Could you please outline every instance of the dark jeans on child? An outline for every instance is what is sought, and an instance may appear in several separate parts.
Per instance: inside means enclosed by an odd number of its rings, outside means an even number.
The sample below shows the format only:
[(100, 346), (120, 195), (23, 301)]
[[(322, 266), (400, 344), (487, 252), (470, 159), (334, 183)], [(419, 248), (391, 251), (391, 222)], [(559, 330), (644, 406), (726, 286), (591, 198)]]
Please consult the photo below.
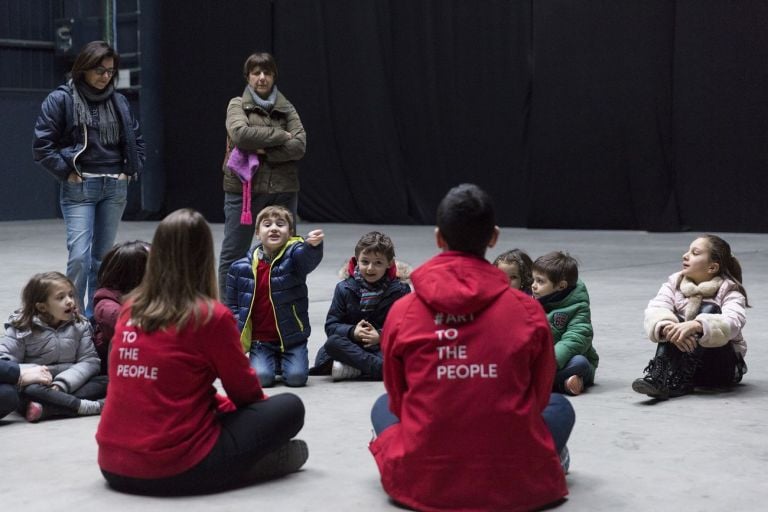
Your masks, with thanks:
[(324, 345), (324, 348), (329, 357), (334, 360), (353, 367), (361, 371), (364, 377), (373, 380), (382, 380), (382, 363), (383, 359), (379, 345), (369, 349), (364, 348), (360, 345), (345, 337), (334, 334), (330, 336)]
[(577, 375), (581, 377), (585, 386), (591, 385), (590, 376), (594, 374), (594, 369), (584, 355), (577, 355), (572, 357), (564, 367), (556, 372), (553, 390), (558, 393), (565, 393), (565, 381), (573, 375)]
[(264, 457), (289, 442), (303, 428), (305, 411), (301, 398), (289, 393), (275, 395), (265, 400), (254, 403), (220, 417), (221, 433), (211, 452), (198, 464), (185, 472), (171, 477), (148, 479), (126, 477), (101, 470), (110, 487), (119, 491), (134, 494), (164, 496), (206, 494), (247, 485), (256, 480), (248, 474), (253, 472), (258, 473), (261, 468), (259, 464)]
[[(542, 414), (544, 420), (553, 438), (557, 454), (561, 453), (567, 442), (575, 422), (575, 414), (572, 406), (564, 395), (556, 393), (552, 393), (548, 404)], [(371, 412), (371, 419), (374, 430), (377, 435), (387, 428), (399, 422), (399, 418), (390, 411), (387, 394), (383, 394), (375, 402)]]

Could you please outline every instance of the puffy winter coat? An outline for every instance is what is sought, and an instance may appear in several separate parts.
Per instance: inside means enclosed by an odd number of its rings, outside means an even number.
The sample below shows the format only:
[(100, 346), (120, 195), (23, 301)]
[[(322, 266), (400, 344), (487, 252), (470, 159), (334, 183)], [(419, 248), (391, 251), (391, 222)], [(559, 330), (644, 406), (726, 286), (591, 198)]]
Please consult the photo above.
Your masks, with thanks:
[[(306, 133), (296, 110), (292, 104), (278, 91), (274, 107), (268, 112), (256, 105), (247, 87), (242, 96), (233, 98), (228, 104), (226, 123), (227, 134), (231, 145), (246, 151), (264, 150), (266, 154), (259, 154), (260, 165), (252, 183), (253, 194), (295, 192), (299, 190), (299, 182), (297, 161), (304, 156), (306, 148)], [(242, 183), (227, 167), (229, 144), (223, 167), (224, 177), (224, 190), (229, 193), (242, 194)]]
[(446, 511), (533, 510), (567, 495), (565, 477), (550, 433), (541, 415), (549, 400), (555, 369), (552, 336), (540, 303), (509, 287), (507, 276), (485, 260), (465, 253), (446, 251), (428, 261), (412, 273), (414, 292), (394, 302), (385, 323), (381, 344), (384, 357), (384, 379), (391, 410), (401, 421), (384, 430), (370, 445), (380, 471), (383, 487), (393, 499), (417, 510)]
[[(585, 356), (594, 369), (598, 366), (599, 358), (597, 353), (593, 346), (593, 330), (591, 319), (590, 301), (587, 288), (580, 279), (573, 290), (560, 300), (545, 302), (543, 306), (546, 312), (552, 331), (555, 347), (555, 355), (558, 369), (562, 369), (574, 355), (581, 355)], [(591, 383), (594, 379), (594, 373), (585, 380)]]
[(23, 364), (46, 365), (54, 377), (52, 383), (58, 385), (64, 392), (73, 393), (99, 372), (100, 361), (93, 344), (91, 325), (87, 320), (66, 321), (54, 329), (37, 317), (33, 318), (34, 328), (19, 330), (10, 323), (16, 318), (13, 314), (5, 325), (6, 331), (5, 335), (0, 341), (0, 357)]
[[(270, 297), (280, 339), (281, 349), (292, 348), (306, 342), (311, 332), (308, 313), (308, 290), (306, 284), (306, 277), (321, 261), (323, 254), (323, 243), (315, 246), (305, 243), (301, 237), (292, 237), (270, 263)], [(225, 295), (225, 301), (237, 320), (242, 342), (246, 352), (251, 348), (251, 322), (255, 293), (255, 273), (258, 266), (258, 258), (261, 253), (260, 241), (245, 257), (233, 263), (228, 273)]]
[[(87, 142), (86, 126), (77, 127), (74, 120), (72, 88), (68, 85), (61, 85), (47, 96), (42, 105), (40, 114), (35, 125), (33, 147), (33, 159), (60, 181), (65, 181), (71, 172), (82, 173), (77, 165), (77, 158), (85, 150)], [(133, 118), (128, 101), (122, 94), (114, 91), (112, 98), (121, 126), (121, 142), (124, 161), (123, 174), (136, 175), (142, 170), (145, 157), (144, 143), (137, 121)]]

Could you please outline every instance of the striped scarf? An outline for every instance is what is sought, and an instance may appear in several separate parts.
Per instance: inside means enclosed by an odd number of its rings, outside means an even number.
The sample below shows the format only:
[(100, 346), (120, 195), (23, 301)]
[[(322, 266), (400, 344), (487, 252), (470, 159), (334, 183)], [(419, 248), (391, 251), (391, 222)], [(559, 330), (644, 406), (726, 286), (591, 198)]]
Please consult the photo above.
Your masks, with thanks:
[(389, 281), (386, 275), (375, 283), (368, 283), (361, 275), (358, 267), (355, 267), (353, 277), (360, 287), (361, 292), (360, 305), (361, 312), (367, 312), (375, 310), (380, 302), (383, 295), (389, 284)]

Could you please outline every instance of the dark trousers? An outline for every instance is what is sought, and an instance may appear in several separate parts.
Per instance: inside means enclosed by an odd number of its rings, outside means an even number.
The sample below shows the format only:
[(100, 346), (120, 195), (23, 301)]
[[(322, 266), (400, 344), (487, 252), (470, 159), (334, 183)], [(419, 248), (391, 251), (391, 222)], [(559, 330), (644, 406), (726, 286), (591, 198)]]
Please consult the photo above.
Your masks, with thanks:
[(15, 385), (9, 384), (0, 384), (0, 419), (19, 408), (20, 401), (19, 394)]
[[(697, 350), (700, 362), (693, 376), (692, 382), (693, 386), (710, 387), (726, 387), (739, 383), (743, 374), (743, 359), (736, 354), (731, 341), (721, 347), (707, 348), (699, 346)], [(671, 342), (658, 343), (656, 355), (665, 355), (671, 362), (674, 371), (680, 370), (684, 354)]]
[(304, 405), (298, 396), (288, 393), (276, 395), (221, 416), (221, 433), (211, 452), (198, 464), (185, 472), (171, 477), (148, 479), (126, 477), (102, 470), (102, 474), (113, 489), (126, 493), (163, 496), (206, 494), (250, 484), (248, 473), (259, 469), (260, 460), (266, 455), (286, 444), (300, 431), (304, 423)]
[(361, 371), (364, 377), (374, 380), (382, 380), (382, 363), (383, 359), (378, 345), (373, 349), (366, 349), (348, 338), (337, 335), (331, 335), (324, 345), (325, 351), (331, 359), (353, 367)]
[(94, 400), (100, 399), (106, 396), (108, 381), (108, 377), (104, 375), (100, 375), (92, 378), (73, 393), (67, 393), (60, 391), (53, 390), (49, 387), (38, 384), (33, 384), (26, 387), (22, 392), (22, 396), (24, 404), (30, 401), (35, 401), (41, 403), (44, 408), (46, 416), (73, 416), (77, 415), (81, 399)]

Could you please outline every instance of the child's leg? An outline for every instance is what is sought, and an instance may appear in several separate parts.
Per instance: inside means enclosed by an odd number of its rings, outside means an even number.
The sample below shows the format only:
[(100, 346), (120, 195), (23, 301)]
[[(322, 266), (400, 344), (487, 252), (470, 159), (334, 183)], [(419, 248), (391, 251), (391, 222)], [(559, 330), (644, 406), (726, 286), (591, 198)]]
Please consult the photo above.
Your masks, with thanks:
[(286, 350), (281, 354), (282, 374), (282, 378), (285, 385), (293, 387), (300, 387), (306, 385), (309, 371), (309, 367), (307, 343), (305, 342), (298, 346)]
[(222, 430), (217, 442), (211, 451), (198, 465), (176, 476), (158, 479), (128, 478), (101, 470), (110, 486), (119, 491), (138, 494), (159, 495), (186, 495), (211, 493), (247, 484), (260, 479), (277, 477), (298, 470), (306, 460), (308, 454), (305, 443), (291, 439), (302, 429), (304, 422), (304, 407), (299, 397), (289, 393), (282, 393), (221, 416)]
[(333, 359), (329, 356), (324, 347), (321, 347), (317, 352), (315, 360), (314, 367), (309, 370), (309, 375), (330, 375)]
[(571, 404), (564, 395), (557, 393), (552, 393), (548, 404), (542, 414), (542, 416), (549, 430), (552, 435), (557, 453), (561, 453), (567, 442), (575, 422), (575, 413)]
[(272, 387), (275, 381), (276, 361), (277, 354), (279, 351), (279, 347), (269, 343), (253, 342), (249, 354), (250, 363), (256, 372), (262, 387)]
[(108, 384), (108, 377), (105, 375), (100, 375), (92, 378), (72, 394), (76, 397), (81, 399), (96, 400), (105, 398)]
[(4, 417), (18, 408), (20, 401), (19, 394), (15, 386), (11, 384), (0, 384), (0, 419)]
[(378, 398), (374, 404), (371, 411), (371, 421), (376, 435), (380, 435), (385, 429), (395, 424), (400, 422), (400, 419), (389, 410), (389, 406), (388, 395), (385, 393)]
[(364, 376), (373, 380), (382, 380), (382, 363), (383, 359), (380, 351), (368, 351), (345, 337), (334, 335), (329, 337), (324, 346), (326, 351), (332, 359), (353, 367), (361, 371)]
[(32, 384), (23, 389), (23, 397), (26, 402), (26, 420), (33, 422), (52, 417), (68, 417), (92, 415), (97, 415), (101, 413), (103, 401), (80, 398), (74, 395), (37, 384)]
[(736, 381), (738, 359), (731, 342), (723, 346), (714, 348), (701, 348), (701, 363), (697, 369), (693, 378), (693, 384), (697, 386), (712, 387), (725, 387), (733, 385)]
[(589, 380), (589, 376), (592, 375), (593, 369), (587, 358), (582, 355), (577, 355), (572, 357), (564, 367), (556, 372), (553, 391), (560, 393), (566, 392), (566, 381), (571, 377), (575, 375), (580, 377), (582, 379), (582, 383), (586, 384)]

